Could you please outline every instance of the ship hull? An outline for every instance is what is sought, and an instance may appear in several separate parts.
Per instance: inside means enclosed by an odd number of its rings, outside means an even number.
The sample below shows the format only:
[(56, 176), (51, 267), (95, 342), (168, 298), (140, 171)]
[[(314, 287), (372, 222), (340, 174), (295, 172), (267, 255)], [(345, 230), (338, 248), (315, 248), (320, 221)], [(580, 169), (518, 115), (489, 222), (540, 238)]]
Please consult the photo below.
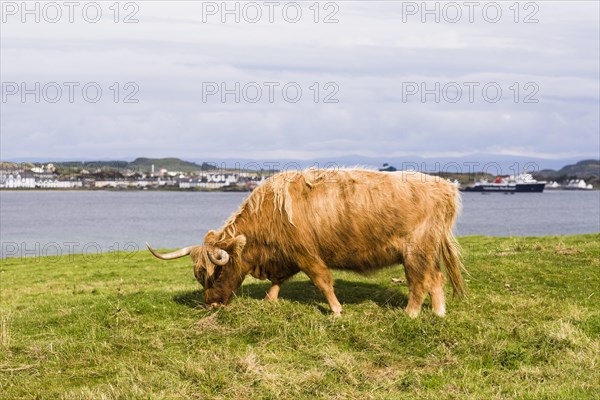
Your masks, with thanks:
[(483, 184), (472, 186), (466, 187), (461, 191), (470, 192), (484, 192), (515, 193), (539, 193), (543, 192), (546, 183), (519, 183), (521, 184), (511, 185), (491, 184), (487, 185)]

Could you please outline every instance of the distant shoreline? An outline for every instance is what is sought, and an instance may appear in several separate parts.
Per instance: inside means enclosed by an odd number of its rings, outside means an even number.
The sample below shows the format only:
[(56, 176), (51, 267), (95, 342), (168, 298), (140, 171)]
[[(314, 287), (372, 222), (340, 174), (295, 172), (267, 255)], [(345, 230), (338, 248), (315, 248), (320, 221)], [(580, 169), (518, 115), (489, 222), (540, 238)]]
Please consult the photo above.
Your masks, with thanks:
[[(81, 192), (85, 191), (92, 192), (182, 192), (189, 193), (193, 192), (212, 193), (250, 193), (253, 191), (242, 188), (230, 188), (226, 189), (220, 188), (183, 188), (173, 187), (171, 188), (92, 188), (0, 188), (0, 192), (44, 192), (48, 191), (53, 192)], [(555, 192), (588, 192), (599, 191), (600, 189), (596, 187), (592, 189), (567, 189), (563, 188), (547, 189), (542, 193)], [(503, 194), (500, 192), (496, 193), (492, 192), (466, 192), (462, 191), (461, 193), (490, 194)]]
[(175, 187), (171, 188), (145, 188), (141, 189), (135, 188), (0, 188), (0, 192), (43, 192), (47, 191), (58, 192), (80, 192), (84, 191), (95, 192), (200, 192), (209, 193), (213, 192), (217, 193), (250, 193), (252, 190), (232, 188), (224, 189), (220, 188), (216, 189), (210, 188), (182, 188)]

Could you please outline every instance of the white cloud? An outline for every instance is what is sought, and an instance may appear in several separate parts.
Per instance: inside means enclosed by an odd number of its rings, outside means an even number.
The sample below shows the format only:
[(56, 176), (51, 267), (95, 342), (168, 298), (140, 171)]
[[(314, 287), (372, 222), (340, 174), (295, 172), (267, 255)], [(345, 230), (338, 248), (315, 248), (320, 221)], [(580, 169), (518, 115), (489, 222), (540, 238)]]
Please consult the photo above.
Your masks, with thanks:
[[(23, 104), (17, 94), (1, 104), (1, 159), (28, 158), (75, 158), (152, 156), (269, 158), (286, 157), (312, 158), (353, 154), (380, 156), (403, 154), (439, 155), (493, 152), (497, 154), (599, 156), (599, 32), (597, 2), (538, 2), (537, 24), (514, 23), (509, 3), (503, 3), (503, 19), (494, 25), (476, 16), (476, 23), (421, 23), (416, 15), (402, 23), (402, 2), (340, 2), (335, 24), (312, 23), (311, 3), (302, 3), (305, 18), (293, 25), (277, 17), (275, 23), (220, 23), (215, 15), (202, 23), (202, 3), (156, 1), (139, 3), (138, 24), (113, 23), (109, 9), (99, 23), (23, 23), (14, 18), (2, 24), (1, 81), (27, 84), (55, 82), (97, 82), (103, 90), (102, 100), (92, 104), (77, 96), (75, 102), (35, 103), (29, 94)], [(232, 94), (221, 104), (218, 94), (203, 103), (202, 94), (205, 82), (225, 82), (228, 88), (256, 81), (263, 89), (262, 101), (234, 103)], [(403, 100), (403, 84), (414, 82), (429, 88), (454, 82), (463, 88), (463, 100), (453, 104), (443, 99), (437, 104), (429, 94), (423, 104), (418, 93)], [(137, 105), (112, 102), (114, 81), (119, 84), (120, 101), (129, 92), (122, 86), (133, 81), (139, 88)], [(296, 103), (285, 102), (280, 88), (292, 81), (302, 88), (302, 99)], [(499, 84), (504, 94), (496, 104), (485, 100), (480, 89), (487, 83)], [(323, 97), (336, 91), (322, 87), (328, 82), (336, 83), (338, 104), (323, 104)], [(265, 82), (278, 82), (273, 103), (269, 102)], [(479, 82), (474, 101), (468, 101), (467, 82)], [(319, 103), (314, 104), (314, 82), (319, 82)], [(539, 103), (523, 102), (529, 94)], [(320, 9), (320, 19), (332, 11)], [(519, 19), (531, 12), (522, 8)]]

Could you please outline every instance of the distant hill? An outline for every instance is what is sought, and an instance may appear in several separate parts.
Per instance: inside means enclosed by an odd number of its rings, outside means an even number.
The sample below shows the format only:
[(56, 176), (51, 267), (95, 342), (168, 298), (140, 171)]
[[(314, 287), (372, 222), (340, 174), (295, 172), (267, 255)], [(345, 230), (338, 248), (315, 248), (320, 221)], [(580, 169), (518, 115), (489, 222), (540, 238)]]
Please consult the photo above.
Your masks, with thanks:
[(137, 158), (132, 162), (118, 160), (102, 161), (74, 161), (56, 162), (52, 163), (60, 170), (71, 169), (86, 169), (92, 171), (98, 169), (123, 170), (127, 169), (139, 172), (150, 172), (153, 164), (156, 172), (164, 168), (170, 171), (192, 172), (197, 171), (214, 169), (205, 163), (201, 165), (192, 162), (186, 161), (176, 158)]
[(538, 178), (551, 179), (566, 178), (589, 179), (593, 177), (600, 180), (600, 160), (589, 159), (580, 161), (575, 164), (567, 165), (559, 170), (545, 169), (540, 171), (535, 174)]
[(86, 169), (91, 170), (99, 168), (104, 168), (125, 169), (129, 163), (126, 161), (113, 160), (111, 161), (77, 161), (57, 162), (53, 163), (56, 167), (69, 168), (82, 168)]
[(568, 176), (575, 176), (583, 178), (592, 176), (600, 178), (600, 160), (584, 160), (572, 165), (568, 165), (562, 168), (559, 172)]
[(600, 160), (589, 159), (580, 161), (574, 164), (567, 165), (559, 170), (545, 169), (533, 174), (536, 179), (541, 180), (549, 180), (564, 183), (572, 179), (583, 179), (586, 183), (591, 184), (596, 188), (600, 187)]
[(139, 171), (150, 171), (153, 164), (157, 173), (160, 169), (164, 168), (170, 171), (192, 172), (201, 170), (203, 166), (192, 162), (186, 161), (176, 158), (137, 158), (132, 162), (127, 165), (128, 169)]

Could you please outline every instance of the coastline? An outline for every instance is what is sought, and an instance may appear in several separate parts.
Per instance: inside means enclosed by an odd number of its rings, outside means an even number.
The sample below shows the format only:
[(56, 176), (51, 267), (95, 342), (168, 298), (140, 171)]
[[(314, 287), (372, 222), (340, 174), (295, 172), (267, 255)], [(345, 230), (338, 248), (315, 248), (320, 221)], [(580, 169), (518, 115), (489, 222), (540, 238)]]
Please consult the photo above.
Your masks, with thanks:
[[(98, 192), (102, 191), (115, 192), (159, 192), (163, 191), (170, 192), (245, 192), (250, 192), (254, 189), (249, 189), (241, 187), (206, 188), (201, 187), (191, 188), (167, 187), (155, 187), (133, 188), (128, 187), (124, 188), (113, 188), (109, 187), (95, 188), (80, 188), (74, 187), (72, 188), (0, 188), (0, 192), (43, 192), (47, 191), (58, 192), (78, 192), (85, 191)], [(588, 192), (599, 191), (600, 187), (594, 187), (590, 189), (556, 188), (546, 188), (542, 193), (555, 192)], [(476, 193), (493, 194), (496, 192), (479, 192), (475, 191), (461, 190), (461, 193)], [(496, 194), (502, 194), (501, 191)], [(517, 193), (524, 194), (528, 192)]]
[(253, 191), (245, 188), (183, 188), (175, 187), (153, 188), (148, 187), (142, 188), (112, 188), (105, 187), (101, 188), (0, 188), (0, 192), (80, 192), (84, 191), (97, 192), (188, 192), (234, 192), (238, 193), (249, 192)]

